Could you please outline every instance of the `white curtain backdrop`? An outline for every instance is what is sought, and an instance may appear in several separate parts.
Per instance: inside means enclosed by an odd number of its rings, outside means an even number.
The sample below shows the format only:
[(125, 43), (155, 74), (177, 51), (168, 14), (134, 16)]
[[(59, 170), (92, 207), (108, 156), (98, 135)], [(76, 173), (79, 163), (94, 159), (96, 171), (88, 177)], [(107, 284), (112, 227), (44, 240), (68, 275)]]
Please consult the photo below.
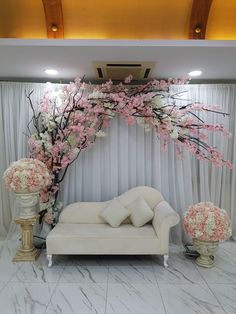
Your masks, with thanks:
[[(60, 198), (65, 205), (77, 201), (100, 201), (110, 199), (122, 193), (135, 186), (142, 185), (147, 185), (158, 189), (182, 217), (184, 212), (189, 205), (201, 201), (209, 200), (226, 209), (231, 217), (234, 234), (236, 240), (236, 214), (235, 181), (236, 177), (235, 168), (231, 171), (213, 166), (208, 163), (198, 161), (186, 152), (184, 161), (176, 158), (173, 145), (169, 145), (168, 152), (161, 151), (159, 140), (154, 132), (146, 132), (139, 126), (128, 126), (126, 122), (118, 117), (113, 120), (111, 128), (106, 130), (107, 137), (98, 139), (93, 147), (82, 153), (77, 161), (70, 168), (61, 187)], [(31, 113), (25, 97), (25, 91), (34, 90), (33, 100), (36, 107), (46, 84), (30, 83), (23, 83), (1, 82), (0, 90), (0, 177), (11, 162), (27, 155), (27, 137), (22, 134), (27, 132), (27, 125)], [(228, 141), (221, 135), (213, 134), (209, 140), (225, 153), (225, 158), (229, 159), (236, 163), (235, 137), (236, 95), (236, 85), (191, 85), (179, 87), (175, 90), (188, 90), (188, 97), (206, 104), (219, 104), (223, 105), (223, 111), (230, 112), (230, 118), (212, 114), (207, 116), (208, 121), (222, 122), (229, 127), (234, 136)], [(5, 190), (1, 183), (0, 194), (0, 234), (12, 236), (16, 226), (11, 222), (16, 213), (12, 195)], [(177, 243), (188, 240), (180, 224), (171, 231), (172, 239)]]
[[(25, 134), (27, 133), (27, 125), (30, 119), (31, 112), (24, 93), (34, 90), (32, 98), (36, 105), (43, 93), (46, 84), (30, 83), (0, 82), (0, 136), (1, 140), (0, 145), (0, 177), (2, 178), (3, 173), (10, 163), (28, 155), (27, 142), (27, 138)], [(15, 224), (11, 223), (16, 215), (16, 210), (14, 204), (14, 199), (13, 194), (6, 191), (6, 190), (1, 179), (0, 200), (0, 234), (4, 234), (9, 231), (9, 236), (13, 234), (16, 228)]]

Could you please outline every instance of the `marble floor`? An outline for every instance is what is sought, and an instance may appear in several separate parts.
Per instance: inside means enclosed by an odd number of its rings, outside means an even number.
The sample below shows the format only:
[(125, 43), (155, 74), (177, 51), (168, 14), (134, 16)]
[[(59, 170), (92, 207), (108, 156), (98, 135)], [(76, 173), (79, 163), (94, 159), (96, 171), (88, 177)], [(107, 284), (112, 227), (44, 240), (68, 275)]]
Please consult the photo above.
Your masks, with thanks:
[(36, 263), (12, 263), (11, 260), (16, 250), (17, 242), (1, 240), (0, 245), (0, 313), (7, 314), (30, 314), (35, 313), (44, 314), (85, 314), (89, 313), (104, 314), (153, 314), (172, 313), (176, 314), (207, 313), (236, 313), (236, 242), (223, 242), (215, 256), (216, 262), (215, 268), (205, 269), (196, 266), (193, 260), (186, 259), (183, 254), (183, 248), (171, 245), (170, 250), (169, 268), (165, 269), (162, 265), (162, 258), (155, 256), (68, 256), (55, 257), (53, 268), (48, 268), (44, 250)]

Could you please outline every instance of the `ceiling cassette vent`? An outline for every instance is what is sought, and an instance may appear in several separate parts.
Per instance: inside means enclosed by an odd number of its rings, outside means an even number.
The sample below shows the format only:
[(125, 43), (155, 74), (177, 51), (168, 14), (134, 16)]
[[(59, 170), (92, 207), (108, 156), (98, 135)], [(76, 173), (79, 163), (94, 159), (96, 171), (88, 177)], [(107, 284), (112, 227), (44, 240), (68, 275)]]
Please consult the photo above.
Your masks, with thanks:
[(125, 61), (119, 62), (108, 62), (94, 61), (93, 64), (95, 69), (96, 75), (98, 79), (102, 79), (109, 80), (107, 79), (118, 80), (123, 80), (128, 76), (131, 74), (133, 78), (133, 80), (139, 80), (148, 79), (155, 64), (154, 62), (123, 62)]

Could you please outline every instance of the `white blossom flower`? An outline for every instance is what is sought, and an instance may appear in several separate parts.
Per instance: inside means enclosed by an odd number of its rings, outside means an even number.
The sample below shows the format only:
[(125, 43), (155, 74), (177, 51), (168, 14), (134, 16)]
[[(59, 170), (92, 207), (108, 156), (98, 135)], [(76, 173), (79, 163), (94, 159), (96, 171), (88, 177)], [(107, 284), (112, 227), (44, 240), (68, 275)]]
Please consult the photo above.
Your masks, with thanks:
[(144, 118), (142, 117), (137, 117), (136, 120), (138, 125), (143, 126), (144, 126), (145, 122), (144, 123)]
[(61, 122), (63, 118), (64, 117), (59, 116), (55, 118), (55, 120), (58, 124), (61, 123)]
[(106, 136), (105, 131), (104, 133), (101, 129), (100, 131), (96, 132), (96, 136), (99, 137), (105, 137)]
[(162, 97), (158, 95), (159, 96), (154, 97), (153, 100), (152, 105), (153, 103), (153, 107), (158, 108), (162, 107), (163, 105), (163, 101)]
[(196, 238), (200, 238), (203, 233), (199, 230), (196, 230), (195, 235)]
[(111, 110), (107, 110), (107, 114), (109, 115), (108, 118), (111, 119), (115, 116), (115, 113)]
[(56, 127), (56, 123), (53, 121), (49, 121), (48, 126), (48, 131), (53, 131)]
[(115, 104), (111, 103), (107, 102), (109, 103), (105, 103), (104, 106), (104, 107), (108, 108), (112, 108), (110, 109), (114, 108)]
[(92, 93), (89, 95), (90, 100), (91, 99), (95, 99), (104, 98), (104, 94), (98, 91), (96, 91)]
[(170, 137), (173, 139), (177, 139), (179, 135), (178, 130), (179, 129), (175, 128), (170, 132)]
[(162, 122), (165, 123), (171, 123), (171, 118), (167, 115), (166, 117), (162, 118)]

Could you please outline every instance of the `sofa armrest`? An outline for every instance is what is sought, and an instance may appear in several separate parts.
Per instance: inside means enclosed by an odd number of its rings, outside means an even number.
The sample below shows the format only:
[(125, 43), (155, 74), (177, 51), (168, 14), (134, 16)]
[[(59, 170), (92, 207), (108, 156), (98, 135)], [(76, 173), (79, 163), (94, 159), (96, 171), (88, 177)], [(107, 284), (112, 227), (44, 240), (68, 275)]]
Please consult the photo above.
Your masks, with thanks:
[(162, 254), (168, 254), (169, 240), (169, 232), (170, 228), (178, 224), (180, 220), (180, 218), (177, 212), (173, 210), (173, 208), (165, 201), (163, 201), (156, 205), (154, 209), (154, 217), (152, 223), (158, 238), (159, 238), (161, 242), (161, 246)]

